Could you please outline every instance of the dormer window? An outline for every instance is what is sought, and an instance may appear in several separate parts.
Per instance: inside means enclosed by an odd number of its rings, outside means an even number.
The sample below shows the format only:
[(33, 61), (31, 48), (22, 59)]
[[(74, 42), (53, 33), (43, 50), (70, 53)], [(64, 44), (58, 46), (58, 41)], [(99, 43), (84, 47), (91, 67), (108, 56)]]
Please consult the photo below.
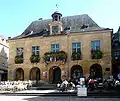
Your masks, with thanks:
[(64, 31), (65, 30), (70, 30), (70, 27), (65, 27)]
[(82, 29), (88, 28), (88, 25), (82, 25), (81, 28)]
[(54, 34), (58, 33), (58, 26), (56, 25), (57, 26), (52, 26), (52, 33)]

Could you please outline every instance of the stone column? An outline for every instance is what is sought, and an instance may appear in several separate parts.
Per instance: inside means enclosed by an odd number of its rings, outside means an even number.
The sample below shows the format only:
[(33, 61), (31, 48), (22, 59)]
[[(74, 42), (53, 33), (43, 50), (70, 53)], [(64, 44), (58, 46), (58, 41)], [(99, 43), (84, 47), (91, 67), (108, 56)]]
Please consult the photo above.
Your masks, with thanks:
[(30, 72), (30, 68), (24, 68), (24, 81), (27, 80), (29, 80)]

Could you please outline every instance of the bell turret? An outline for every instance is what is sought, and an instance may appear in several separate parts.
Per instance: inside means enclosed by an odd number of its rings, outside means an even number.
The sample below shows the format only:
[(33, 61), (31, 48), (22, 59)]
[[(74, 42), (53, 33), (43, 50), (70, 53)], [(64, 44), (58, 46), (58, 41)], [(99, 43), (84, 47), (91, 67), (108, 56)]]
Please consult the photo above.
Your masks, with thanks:
[(57, 12), (55, 12), (51, 15), (54, 22), (55, 21), (60, 21), (60, 20), (62, 16), (62, 14), (56, 11)]

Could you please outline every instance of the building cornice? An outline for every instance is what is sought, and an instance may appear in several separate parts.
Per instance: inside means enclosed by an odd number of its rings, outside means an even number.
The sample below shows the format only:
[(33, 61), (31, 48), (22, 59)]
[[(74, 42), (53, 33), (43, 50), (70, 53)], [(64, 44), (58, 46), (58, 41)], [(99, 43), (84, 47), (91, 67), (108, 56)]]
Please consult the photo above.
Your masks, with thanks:
[(109, 29), (105, 30), (107, 29), (102, 29), (102, 30), (88, 31), (78, 32), (74, 32), (63, 34), (54, 35), (42, 36), (36, 37), (32, 37), (28, 38), (30, 37), (26, 38), (23, 38), (10, 40), (7, 42), (12, 41), (14, 42), (18, 40), (24, 40), (22, 41), (26, 40), (30, 40), (40, 38), (45, 38), (54, 37), (58, 36), (56, 37), (68, 35), (70, 36), (71, 34), (72, 36), (77, 35), (81, 35), (85, 34), (83, 35), (88, 34), (93, 34), (104, 33), (109, 32), (113, 33), (113, 29)]

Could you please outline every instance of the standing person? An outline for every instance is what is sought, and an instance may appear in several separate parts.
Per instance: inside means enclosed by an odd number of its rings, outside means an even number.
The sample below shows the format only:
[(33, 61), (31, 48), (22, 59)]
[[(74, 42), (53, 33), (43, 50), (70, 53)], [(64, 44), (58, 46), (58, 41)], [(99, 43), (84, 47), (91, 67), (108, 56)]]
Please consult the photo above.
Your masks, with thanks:
[(80, 79), (80, 84), (81, 86), (85, 85), (85, 79), (86, 78), (82, 77)]
[(62, 83), (60, 87), (61, 87), (63, 91), (66, 90), (67, 90), (68, 85), (68, 81), (65, 79)]
[(92, 79), (89, 80), (89, 85), (90, 91), (93, 91), (94, 89), (94, 80)]
[(117, 77), (120, 82), (120, 73), (118, 73)]
[(78, 81), (78, 79), (76, 79), (74, 85), (75, 83), (75, 86), (79, 84)]

